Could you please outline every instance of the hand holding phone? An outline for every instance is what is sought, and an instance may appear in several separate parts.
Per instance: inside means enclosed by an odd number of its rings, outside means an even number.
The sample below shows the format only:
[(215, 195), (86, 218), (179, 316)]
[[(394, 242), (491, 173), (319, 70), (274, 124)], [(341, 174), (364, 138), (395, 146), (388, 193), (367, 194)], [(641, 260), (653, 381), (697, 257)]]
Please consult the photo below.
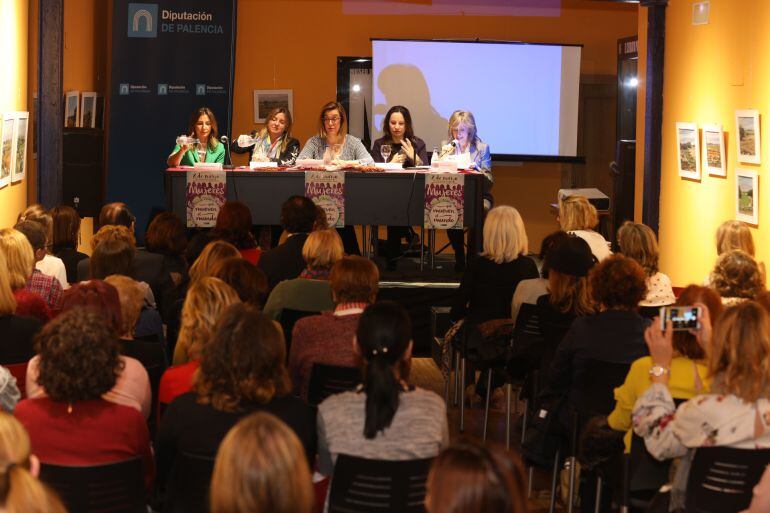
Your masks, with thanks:
[(671, 320), (671, 326), (674, 331), (679, 331), (700, 330), (701, 326), (701, 320), (703, 308), (697, 305), (691, 306), (675, 306), (661, 307), (660, 312), (660, 327), (661, 331), (665, 331), (667, 322)]

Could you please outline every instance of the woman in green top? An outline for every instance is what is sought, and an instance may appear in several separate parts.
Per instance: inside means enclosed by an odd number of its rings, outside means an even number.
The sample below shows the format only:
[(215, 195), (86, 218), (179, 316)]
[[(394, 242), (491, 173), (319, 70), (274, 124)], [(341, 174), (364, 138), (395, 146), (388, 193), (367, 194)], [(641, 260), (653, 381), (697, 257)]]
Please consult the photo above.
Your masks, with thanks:
[[(186, 144), (181, 146), (177, 144), (167, 160), (167, 166), (172, 167), (177, 167), (181, 165), (192, 166), (197, 162), (218, 163), (224, 163), (225, 157), (225, 146), (219, 142), (217, 122), (213, 113), (208, 107), (201, 107), (194, 112), (190, 119), (188, 134), (199, 141), (198, 145)], [(202, 153), (205, 149), (205, 159), (199, 158), (199, 148)]]

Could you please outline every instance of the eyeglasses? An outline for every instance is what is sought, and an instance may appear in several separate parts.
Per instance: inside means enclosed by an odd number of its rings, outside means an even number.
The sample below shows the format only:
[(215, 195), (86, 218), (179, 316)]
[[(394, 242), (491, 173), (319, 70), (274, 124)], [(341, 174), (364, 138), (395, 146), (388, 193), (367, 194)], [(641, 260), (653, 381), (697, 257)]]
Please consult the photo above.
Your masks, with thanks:
[(324, 117), (323, 119), (324, 123), (331, 124), (336, 124), (340, 122), (341, 121), (341, 117), (337, 116), (336, 117), (328, 118)]

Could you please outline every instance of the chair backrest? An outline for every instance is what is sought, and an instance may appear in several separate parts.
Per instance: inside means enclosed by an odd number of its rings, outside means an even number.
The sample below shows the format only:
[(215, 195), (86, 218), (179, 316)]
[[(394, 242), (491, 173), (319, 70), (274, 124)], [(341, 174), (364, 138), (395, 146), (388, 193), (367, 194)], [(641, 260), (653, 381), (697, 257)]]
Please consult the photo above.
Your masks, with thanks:
[(286, 347), (286, 354), (288, 359), (289, 351), (291, 346), (292, 334), (293, 328), (297, 321), (305, 317), (321, 314), (320, 312), (314, 311), (307, 311), (290, 309), (284, 308), (281, 312), (279, 319), (279, 323), (281, 324), (283, 330)]
[(213, 457), (183, 452), (177, 455), (174, 466), (174, 475), (171, 488), (168, 492), (167, 505), (163, 510), (173, 513), (209, 513), (209, 489), (215, 461)]
[(432, 458), (415, 460), (395, 461), (373, 460), (340, 454), (335, 464), (329, 495), (329, 513), (348, 513), (354, 511), (360, 513), (424, 513), (425, 484)]
[(513, 332), (511, 357), (507, 365), (507, 369), (512, 380), (522, 379), (527, 386), (525, 390), (525, 397), (532, 400), (545, 383), (540, 382), (546, 378), (548, 372), (539, 372), (543, 366), (543, 360), (546, 355), (547, 349), (541, 328), (537, 305), (524, 303), (520, 306)]
[(308, 403), (312, 405), (319, 405), (323, 400), (332, 395), (354, 389), (362, 380), (362, 375), (361, 370), (357, 367), (348, 367), (328, 365), (315, 363), (312, 368), (308, 389)]
[(67, 466), (42, 463), (40, 470), (40, 479), (56, 491), (62, 499), (69, 513), (147, 513), (142, 461), (138, 458), (108, 464), (89, 466)]
[(685, 512), (690, 513), (729, 513), (741, 511), (747, 508), (751, 502), (753, 489), (770, 461), (770, 449), (738, 449), (726, 447), (703, 447), (696, 450), (691, 466), (687, 486)]
[(18, 388), (21, 394), (20, 399), (26, 398), (26, 375), (28, 366), (28, 362), (23, 362), (21, 363), (9, 364), (5, 366), (16, 380)]

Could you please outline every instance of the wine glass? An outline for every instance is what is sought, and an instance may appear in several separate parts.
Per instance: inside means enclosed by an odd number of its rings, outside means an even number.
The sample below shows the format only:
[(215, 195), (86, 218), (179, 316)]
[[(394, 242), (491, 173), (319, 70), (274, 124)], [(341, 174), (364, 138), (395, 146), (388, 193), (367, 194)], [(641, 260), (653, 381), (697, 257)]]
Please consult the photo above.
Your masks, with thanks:
[(381, 145), (380, 152), (383, 159), (383, 162), (387, 163), (390, 157), (392, 152), (392, 148), (391, 145), (386, 144), (382, 144), (384, 145)]
[(197, 154), (199, 163), (200, 162), (205, 162), (206, 156), (206, 147), (203, 143), (199, 142), (196, 147)]

